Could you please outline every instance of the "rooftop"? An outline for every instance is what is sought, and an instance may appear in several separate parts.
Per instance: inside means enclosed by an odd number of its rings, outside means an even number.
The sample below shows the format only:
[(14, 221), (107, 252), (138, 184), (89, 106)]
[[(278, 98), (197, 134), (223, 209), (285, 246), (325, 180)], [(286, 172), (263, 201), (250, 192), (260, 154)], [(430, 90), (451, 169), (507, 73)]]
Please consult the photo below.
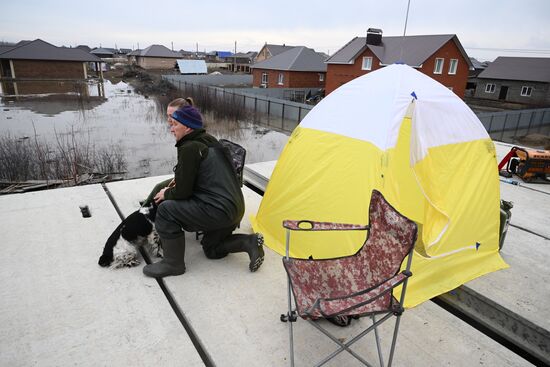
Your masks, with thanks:
[(543, 82), (550, 83), (550, 58), (513, 57), (499, 57), (486, 67), (486, 69), (479, 74), (478, 78), (511, 80)]
[(32, 41), (21, 41), (14, 47), (3, 52), (0, 48), (0, 59), (15, 59), (38, 60), (72, 61), (93, 62), (101, 62), (102, 60), (98, 57), (80, 49), (76, 48), (70, 48), (58, 47), (39, 39)]
[(470, 64), (470, 60), (455, 34), (448, 34), (446, 35), (432, 35), (400, 36), (383, 36), (382, 41), (380, 45), (366, 44), (366, 37), (355, 37), (334, 54), (325, 61), (329, 64), (351, 64), (366, 48), (370, 49), (383, 65), (389, 65), (397, 62), (401, 62), (414, 67), (418, 67), (446, 43), (451, 40), (453, 40), (463, 55), (466, 61)]
[(254, 64), (250, 67), (258, 69), (267, 69), (276, 70), (295, 71), (320, 72), (326, 72), (326, 65), (323, 56), (311, 49), (303, 46), (297, 46), (274, 56), (270, 58)]
[[(288, 364), (288, 324), (279, 322), (279, 315), (286, 310), (286, 277), (279, 255), (267, 248), (265, 262), (257, 273), (249, 273), (247, 255), (234, 254), (217, 261), (206, 259), (193, 233), (187, 235), (186, 274), (159, 281), (143, 276), (141, 266), (116, 270), (101, 268), (96, 264), (106, 239), (120, 222), (117, 210), (124, 215), (132, 213), (154, 185), (168, 176), (110, 183), (27, 193), (0, 197), (0, 219), (4, 225), (4, 254), (0, 259), (0, 319), (2, 326), (0, 337), (0, 365), (88, 365), (283, 366)], [(486, 299), (536, 325), (549, 335), (550, 310), (546, 307), (550, 281), (550, 268), (545, 264), (549, 251), (550, 227), (544, 224), (550, 213), (550, 187), (543, 185), (512, 185), (502, 182), (502, 198), (514, 200), (513, 219), (501, 254), (512, 267), (466, 283), (469, 291), (483, 294)], [(528, 366), (532, 364), (431, 301), (405, 311), (402, 319), (394, 363), (398, 366)], [(334, 345), (306, 323), (299, 320), (294, 324), (297, 365), (308, 365), (334, 349)], [(238, 232), (249, 233), (251, 228), (247, 218), (257, 210), (262, 196), (244, 187), (247, 210)], [(248, 165), (246, 181), (254, 182), (251, 172), (268, 180), (275, 162)], [(360, 319), (345, 329), (322, 323), (344, 339), (370, 320)], [(377, 361), (375, 343), (371, 336), (356, 347), (372, 361)], [(330, 366), (355, 366), (355, 360), (342, 353)], [(381, 335), (383, 341), (391, 337), (391, 323), (382, 324)], [(78, 205), (89, 205), (92, 217), (82, 218)], [(496, 145), (499, 158), (509, 150), (509, 145)], [(548, 340), (539, 340), (540, 345), (547, 345)]]

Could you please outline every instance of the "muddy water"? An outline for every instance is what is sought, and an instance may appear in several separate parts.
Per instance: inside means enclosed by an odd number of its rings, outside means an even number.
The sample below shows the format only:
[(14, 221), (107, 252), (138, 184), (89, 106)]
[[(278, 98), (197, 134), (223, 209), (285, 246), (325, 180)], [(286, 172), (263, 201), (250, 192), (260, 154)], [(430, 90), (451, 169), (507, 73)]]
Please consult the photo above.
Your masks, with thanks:
[[(55, 144), (56, 140), (65, 135), (76, 136), (80, 141), (89, 142), (97, 147), (118, 145), (122, 147), (128, 166), (125, 178), (130, 178), (169, 174), (176, 160), (175, 141), (169, 132), (164, 109), (160, 105), (153, 97), (147, 98), (135, 92), (133, 88), (124, 82), (113, 84), (107, 81), (103, 84), (76, 84), (57, 82), (34, 82), (2, 83), (0, 91), (0, 136), (8, 133), (15, 138), (37, 138)], [(210, 115), (205, 114), (205, 123), (208, 131), (214, 136), (231, 140), (247, 148), (247, 164), (277, 159), (288, 138), (285, 134), (273, 131), (245, 122), (224, 121), (216, 120)]]

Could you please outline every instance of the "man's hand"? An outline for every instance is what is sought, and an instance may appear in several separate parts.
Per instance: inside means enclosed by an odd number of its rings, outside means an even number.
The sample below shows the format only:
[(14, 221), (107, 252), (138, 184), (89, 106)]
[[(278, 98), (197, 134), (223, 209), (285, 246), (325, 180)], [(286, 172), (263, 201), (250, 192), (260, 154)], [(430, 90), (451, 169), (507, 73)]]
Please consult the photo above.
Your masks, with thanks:
[(168, 188), (163, 188), (155, 195), (154, 200), (157, 205), (161, 203), (164, 199), (165, 200), (164, 194), (167, 189)]

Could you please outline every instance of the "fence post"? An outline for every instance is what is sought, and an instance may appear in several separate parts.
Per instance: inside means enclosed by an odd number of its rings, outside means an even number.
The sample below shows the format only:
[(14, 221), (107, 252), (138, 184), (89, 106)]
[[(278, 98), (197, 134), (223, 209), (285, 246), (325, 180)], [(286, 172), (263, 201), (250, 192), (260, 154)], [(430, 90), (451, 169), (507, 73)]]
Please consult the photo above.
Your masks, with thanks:
[(540, 133), (544, 122), (545, 122), (545, 118), (546, 112), (549, 110), (544, 110), (539, 124), (538, 131), (536, 132)]
[(268, 99), (267, 113), (268, 121), (267, 125), (270, 126), (270, 107), (271, 101)]
[(285, 105), (286, 104), (282, 103), (282, 107), (281, 122), (281, 130), (285, 131), (284, 130), (284, 121), (285, 109)]
[(299, 124), (301, 120), (301, 109), (302, 109), (300, 105), (299, 107), (298, 114), (298, 118), (297, 123)]
[(181, 87), (181, 80), (178, 80), (178, 90), (182, 91), (180, 90), (182, 90)]
[(503, 140), (504, 138), (504, 133), (506, 129), (506, 124), (508, 116), (508, 115), (506, 112), (505, 117), (502, 130), (501, 137), (500, 141), (505, 141)]
[(517, 135), (521, 118), (522, 113), (520, 112), (518, 116), (518, 118), (516, 128), (514, 133), (514, 137), (517, 137)]
[(494, 117), (494, 115), (491, 115), (491, 118), (489, 124), (489, 135), (491, 134), (492, 130), (492, 125)]
[(531, 111), (531, 113), (528, 126), (527, 128), (527, 132), (526, 135), (529, 134), (530, 134), (531, 127), (532, 123), (535, 113), (535, 111)]

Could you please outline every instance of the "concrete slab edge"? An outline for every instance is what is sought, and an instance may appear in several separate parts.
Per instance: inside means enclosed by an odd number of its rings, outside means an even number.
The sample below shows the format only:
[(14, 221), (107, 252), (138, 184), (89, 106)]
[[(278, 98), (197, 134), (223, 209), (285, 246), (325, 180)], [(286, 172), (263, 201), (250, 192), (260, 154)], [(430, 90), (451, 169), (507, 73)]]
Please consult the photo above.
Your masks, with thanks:
[[(462, 286), (452, 291), (438, 296), (437, 299), (441, 302), (476, 322), (487, 328), (501, 338), (507, 341), (519, 349), (520, 355), (532, 362), (538, 365), (550, 365), (550, 332), (540, 327), (521, 316), (500, 305), (488, 298), (466, 286)], [(529, 354), (535, 358), (529, 358), (525, 356), (525, 352)]]
[[(215, 365), (211, 356), (207, 351), (196, 332), (190, 324), (172, 294), (166, 286), (162, 278), (156, 279), (158, 284), (170, 305), (173, 311), (179, 320), (206, 367), (214, 367)], [(102, 186), (108, 198), (115, 209), (121, 220), (124, 220), (125, 218), (116, 201), (110, 192), (107, 186), (103, 183)], [(144, 249), (140, 247), (140, 253), (147, 264), (151, 264), (152, 262), (148, 253)]]

